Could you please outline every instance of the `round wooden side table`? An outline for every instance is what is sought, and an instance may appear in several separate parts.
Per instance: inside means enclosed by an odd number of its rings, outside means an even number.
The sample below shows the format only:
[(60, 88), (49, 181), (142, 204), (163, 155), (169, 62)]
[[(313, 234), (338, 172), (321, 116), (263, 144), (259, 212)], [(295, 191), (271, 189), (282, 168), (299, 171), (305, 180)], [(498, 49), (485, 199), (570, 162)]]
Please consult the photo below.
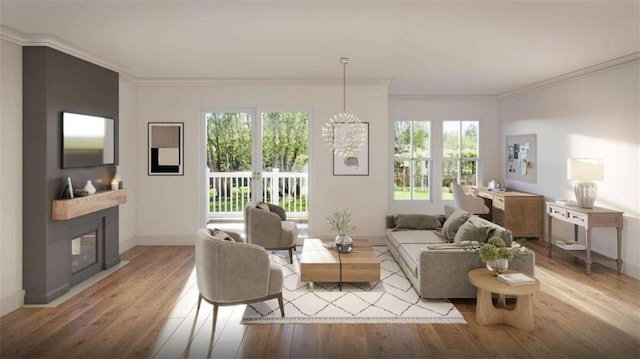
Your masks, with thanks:
[[(534, 284), (515, 286), (504, 283), (498, 280), (490, 271), (485, 268), (480, 268), (469, 271), (468, 275), (469, 281), (478, 289), (477, 293), (476, 314), (475, 319), (477, 323), (482, 325), (499, 324), (504, 324), (529, 331), (534, 331), (533, 298), (533, 294), (539, 290), (540, 282), (536, 279)], [(516, 304), (514, 309), (508, 309), (505, 306), (505, 295), (516, 296)], [(498, 294), (497, 304), (495, 307), (492, 301), (492, 293)], [(505, 273), (517, 273), (517, 271), (510, 270)]]

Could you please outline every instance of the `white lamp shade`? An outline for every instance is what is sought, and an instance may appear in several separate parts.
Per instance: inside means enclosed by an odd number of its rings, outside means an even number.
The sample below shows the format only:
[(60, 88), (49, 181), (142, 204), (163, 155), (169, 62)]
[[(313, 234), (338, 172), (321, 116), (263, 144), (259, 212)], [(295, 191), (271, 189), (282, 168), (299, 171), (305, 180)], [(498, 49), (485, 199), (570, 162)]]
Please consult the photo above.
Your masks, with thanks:
[(604, 163), (602, 159), (592, 158), (569, 158), (567, 161), (567, 178), (571, 180), (582, 181), (595, 181), (604, 179)]

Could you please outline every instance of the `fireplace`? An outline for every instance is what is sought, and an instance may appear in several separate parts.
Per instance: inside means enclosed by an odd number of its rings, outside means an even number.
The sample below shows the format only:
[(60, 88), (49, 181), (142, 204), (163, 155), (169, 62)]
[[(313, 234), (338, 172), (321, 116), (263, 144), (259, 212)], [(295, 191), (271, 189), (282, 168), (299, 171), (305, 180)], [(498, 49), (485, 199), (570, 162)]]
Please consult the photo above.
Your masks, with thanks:
[(105, 220), (103, 217), (99, 217), (73, 226), (69, 229), (69, 239), (68, 243), (69, 253), (69, 263), (68, 263), (70, 275), (69, 284), (72, 286), (80, 282), (105, 269), (104, 246)]
[(71, 263), (72, 275), (94, 264), (98, 263), (98, 259), (97, 238), (98, 234), (96, 230), (72, 239), (71, 242)]

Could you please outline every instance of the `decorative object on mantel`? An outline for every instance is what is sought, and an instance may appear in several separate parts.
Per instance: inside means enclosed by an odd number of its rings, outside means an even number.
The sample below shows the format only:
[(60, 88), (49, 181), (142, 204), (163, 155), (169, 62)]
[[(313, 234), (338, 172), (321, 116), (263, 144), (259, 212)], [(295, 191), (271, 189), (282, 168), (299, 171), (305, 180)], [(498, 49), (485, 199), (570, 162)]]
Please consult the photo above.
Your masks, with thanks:
[(84, 197), (89, 195), (89, 192), (85, 189), (78, 189), (74, 190), (74, 196), (77, 197)]
[(111, 182), (111, 190), (115, 190), (119, 189), (120, 185), (120, 177), (119, 173), (118, 166), (116, 166), (116, 171), (113, 178)]
[(580, 207), (589, 209), (593, 208), (597, 195), (597, 184), (592, 181), (604, 180), (604, 163), (602, 159), (596, 158), (569, 158), (567, 161), (567, 178), (571, 180), (577, 181), (574, 187), (574, 190), (577, 202)]
[(357, 228), (352, 223), (350, 210), (340, 210), (340, 209), (327, 217), (326, 223), (329, 224), (332, 230), (338, 232), (338, 235), (335, 239), (337, 250), (342, 253), (350, 253), (353, 249), (353, 240), (348, 234)]
[(84, 189), (87, 193), (89, 195), (95, 194), (96, 190), (96, 189), (93, 185), (91, 180), (87, 180), (87, 182), (84, 187)]
[(330, 151), (341, 157), (350, 157), (356, 155), (365, 144), (368, 136), (368, 130), (362, 122), (359, 117), (354, 114), (346, 112), (346, 66), (349, 62), (349, 58), (344, 57), (339, 60), (343, 65), (343, 112), (337, 114), (331, 117), (328, 121), (322, 128), (322, 137)]

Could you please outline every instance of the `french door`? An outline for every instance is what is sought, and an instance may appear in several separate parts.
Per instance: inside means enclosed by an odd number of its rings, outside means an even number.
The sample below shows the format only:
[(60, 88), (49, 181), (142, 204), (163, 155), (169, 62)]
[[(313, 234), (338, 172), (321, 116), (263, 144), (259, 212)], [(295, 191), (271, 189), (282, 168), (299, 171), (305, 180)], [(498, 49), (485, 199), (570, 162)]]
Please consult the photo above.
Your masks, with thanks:
[(305, 112), (271, 112), (250, 110), (248, 111), (213, 111), (205, 113), (206, 131), (207, 135), (206, 146), (207, 179), (208, 187), (208, 208), (209, 218), (241, 217), (247, 201), (259, 201), (277, 204), (285, 208), (290, 217), (307, 217), (308, 199), (309, 114)]

